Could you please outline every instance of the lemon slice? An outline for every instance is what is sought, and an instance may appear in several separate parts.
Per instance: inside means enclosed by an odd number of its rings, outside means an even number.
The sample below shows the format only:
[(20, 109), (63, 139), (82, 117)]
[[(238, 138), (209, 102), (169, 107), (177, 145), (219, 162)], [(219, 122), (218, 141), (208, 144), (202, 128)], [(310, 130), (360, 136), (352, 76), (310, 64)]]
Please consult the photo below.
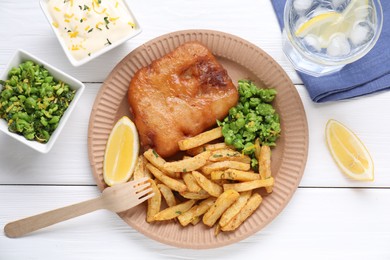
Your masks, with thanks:
[(137, 131), (135, 125), (128, 117), (124, 116), (116, 123), (109, 136), (104, 155), (103, 178), (107, 185), (111, 186), (116, 184), (123, 183), (129, 180), (134, 170), (139, 151), (139, 141)]
[(313, 34), (318, 36), (327, 28), (336, 22), (343, 17), (342, 14), (341, 14), (337, 12), (332, 11), (328, 12), (322, 13), (313, 17), (302, 24), (299, 27), (294, 34), (298, 37), (303, 37), (309, 34)]
[(336, 120), (330, 119), (326, 126), (326, 140), (331, 154), (336, 163), (342, 171), (344, 173), (349, 177), (355, 180), (366, 181), (374, 181), (374, 165), (369, 152), (361, 141), (353, 132)]
[(341, 13), (333, 11), (323, 13), (316, 15), (299, 26), (295, 33), (296, 37), (304, 37), (307, 35), (312, 34), (317, 37), (321, 48), (327, 48), (333, 36), (341, 33), (347, 36), (352, 30), (354, 25), (360, 21), (365, 20), (369, 13), (369, 8), (371, 8), (369, 5), (368, 0), (352, 0), (345, 9)]

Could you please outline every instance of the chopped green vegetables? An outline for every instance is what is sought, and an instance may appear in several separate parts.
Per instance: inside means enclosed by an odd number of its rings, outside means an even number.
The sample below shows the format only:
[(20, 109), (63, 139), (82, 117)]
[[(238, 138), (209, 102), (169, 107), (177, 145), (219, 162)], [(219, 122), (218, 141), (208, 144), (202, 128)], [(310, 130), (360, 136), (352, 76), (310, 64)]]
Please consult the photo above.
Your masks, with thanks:
[(258, 88), (253, 82), (246, 80), (240, 80), (238, 83), (238, 89), (240, 97), (237, 105), (229, 110), (229, 114), (222, 122), (218, 121), (218, 125), (222, 127), (222, 132), (226, 143), (233, 146), (238, 150), (248, 155), (252, 158), (252, 167), (256, 168), (258, 164), (257, 160), (255, 157), (255, 148), (254, 141), (258, 138), (262, 144), (270, 146), (275, 146), (275, 143), (281, 132), (279, 116), (271, 104), (277, 93), (275, 89), (264, 89)]
[(10, 70), (6, 81), (0, 81), (0, 83), (3, 87), (0, 93), (0, 118), (4, 118), (8, 123), (8, 127), (10, 131), (23, 135), (27, 140), (35, 140), (42, 143), (46, 143), (59, 123), (60, 119), (69, 105), (75, 94), (75, 90), (70, 89), (68, 85), (63, 82), (55, 80), (44, 67), (33, 63), (32, 61), (27, 61)]

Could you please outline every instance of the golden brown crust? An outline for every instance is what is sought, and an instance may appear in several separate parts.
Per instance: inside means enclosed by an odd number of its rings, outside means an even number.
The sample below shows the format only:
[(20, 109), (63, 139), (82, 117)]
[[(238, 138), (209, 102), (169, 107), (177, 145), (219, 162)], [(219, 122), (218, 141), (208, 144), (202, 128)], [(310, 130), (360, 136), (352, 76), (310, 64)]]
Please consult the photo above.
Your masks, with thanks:
[(226, 71), (217, 61), (210, 51), (204, 46), (197, 42), (188, 42), (161, 58), (154, 61), (149, 65), (137, 71), (131, 81), (128, 93), (128, 99), (140, 137), (142, 148), (154, 148), (160, 156), (167, 157), (174, 155), (179, 149), (177, 142), (187, 137), (196, 135), (216, 124), (216, 119), (222, 119), (228, 114), (228, 110), (238, 102), (237, 90)]

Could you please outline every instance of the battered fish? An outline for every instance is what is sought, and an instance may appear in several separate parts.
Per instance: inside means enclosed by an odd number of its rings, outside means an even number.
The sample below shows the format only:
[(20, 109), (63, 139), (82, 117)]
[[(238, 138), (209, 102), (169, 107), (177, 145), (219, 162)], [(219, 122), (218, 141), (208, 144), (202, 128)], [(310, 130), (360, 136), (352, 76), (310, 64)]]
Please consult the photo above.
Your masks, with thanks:
[(222, 120), (228, 113), (229, 109), (237, 103), (239, 96), (236, 88), (225, 70), (207, 48), (198, 42), (189, 42), (180, 46), (172, 52), (157, 60), (153, 61), (151, 65), (141, 68), (132, 78), (128, 92), (128, 99), (141, 142), (141, 146), (145, 149), (152, 148), (163, 157), (170, 157), (179, 151), (178, 141), (198, 134), (215, 125), (217, 119)]

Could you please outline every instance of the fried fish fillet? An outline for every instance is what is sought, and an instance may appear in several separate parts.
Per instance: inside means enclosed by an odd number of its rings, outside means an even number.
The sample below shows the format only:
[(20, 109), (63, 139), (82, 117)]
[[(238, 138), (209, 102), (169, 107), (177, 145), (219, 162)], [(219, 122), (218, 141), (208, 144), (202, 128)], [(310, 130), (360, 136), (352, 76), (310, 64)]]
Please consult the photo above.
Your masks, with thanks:
[(163, 157), (170, 157), (179, 151), (178, 141), (199, 134), (216, 124), (216, 119), (222, 120), (228, 113), (229, 109), (237, 103), (239, 95), (236, 88), (225, 70), (207, 48), (198, 42), (187, 42), (170, 53), (137, 71), (131, 81), (128, 92), (128, 100), (141, 141), (141, 146), (145, 149), (152, 148)]

